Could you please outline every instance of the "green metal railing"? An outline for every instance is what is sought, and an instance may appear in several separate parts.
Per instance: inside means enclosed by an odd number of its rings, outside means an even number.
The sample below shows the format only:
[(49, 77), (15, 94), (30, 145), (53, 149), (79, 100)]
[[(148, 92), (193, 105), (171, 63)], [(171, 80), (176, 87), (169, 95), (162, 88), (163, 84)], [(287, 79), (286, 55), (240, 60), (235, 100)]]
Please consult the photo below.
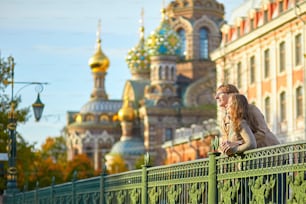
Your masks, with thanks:
[(286, 203), (306, 203), (306, 141), (280, 145), (248, 151), (241, 155), (231, 157), (221, 156), (217, 153), (210, 153), (208, 158), (165, 166), (151, 167), (144, 165), (142, 169), (113, 175), (104, 175), (82, 180), (74, 180), (68, 183), (41, 188), (31, 191), (5, 195), (5, 204), (16, 203), (42, 204), (47, 203), (65, 204), (68, 203), (74, 204), (79, 203), (122, 204), (206, 204), (257, 203), (275, 203), (279, 204)]

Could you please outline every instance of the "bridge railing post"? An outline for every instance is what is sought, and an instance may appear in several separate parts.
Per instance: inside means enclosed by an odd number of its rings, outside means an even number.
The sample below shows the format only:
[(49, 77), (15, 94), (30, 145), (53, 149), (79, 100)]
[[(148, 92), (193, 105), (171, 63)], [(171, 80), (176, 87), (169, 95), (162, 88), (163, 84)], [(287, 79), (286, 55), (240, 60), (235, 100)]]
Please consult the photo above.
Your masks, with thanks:
[(50, 200), (50, 203), (53, 204), (55, 203), (54, 198), (54, 188), (55, 182), (55, 178), (53, 175), (52, 180), (50, 191), (52, 191), (50, 193), (50, 198), (51, 196)]
[(217, 172), (216, 161), (216, 157), (220, 155), (220, 153), (218, 152), (209, 152), (209, 164), (208, 181), (208, 202), (209, 204), (218, 203), (217, 185)]
[(105, 176), (107, 175), (106, 171), (106, 167), (107, 166), (103, 165), (102, 174), (101, 172), (100, 181), (100, 202), (98, 203), (103, 204), (107, 203), (105, 201)]
[(39, 199), (38, 193), (39, 195), (38, 189), (39, 191), (39, 181), (36, 182), (35, 194), (34, 203), (36, 204), (40, 203), (39, 202), (38, 198)]
[(149, 162), (150, 164), (150, 160), (149, 153), (147, 153), (144, 157), (144, 165), (142, 165), (142, 187), (141, 198), (142, 204), (148, 204), (148, 180), (147, 175), (148, 173), (147, 168), (150, 167)]
[(76, 200), (76, 191), (75, 184), (77, 180), (77, 171), (74, 171), (72, 181), (72, 204), (76, 204), (77, 203)]

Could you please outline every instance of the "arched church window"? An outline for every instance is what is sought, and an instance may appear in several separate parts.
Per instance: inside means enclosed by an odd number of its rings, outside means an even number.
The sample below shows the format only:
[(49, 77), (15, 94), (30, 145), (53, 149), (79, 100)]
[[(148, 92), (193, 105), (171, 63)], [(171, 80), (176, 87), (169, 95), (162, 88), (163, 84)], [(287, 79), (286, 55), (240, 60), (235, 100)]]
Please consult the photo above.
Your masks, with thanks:
[(174, 67), (172, 65), (171, 70), (171, 80), (175, 80), (175, 77), (176, 75)]
[(180, 60), (181, 58), (182, 60), (186, 58), (186, 34), (184, 29), (180, 28), (178, 31), (178, 35), (180, 36), (181, 43), (181, 47), (179, 53)]
[(172, 90), (168, 87), (169, 88), (165, 88), (163, 92), (165, 95), (171, 95), (172, 94)]
[(170, 79), (169, 74), (169, 69), (170, 71), (169, 66), (167, 66), (163, 69), (165, 69), (165, 79), (168, 80)]
[(85, 148), (85, 152), (88, 157), (91, 158), (93, 157), (93, 148), (92, 148), (89, 146), (88, 146)]
[(86, 115), (86, 119), (84, 120), (89, 121), (94, 121), (94, 116), (92, 115)]
[(160, 65), (158, 70), (159, 78), (157, 79), (161, 80), (162, 79), (163, 71), (162, 67)]
[(109, 121), (109, 117), (106, 115), (101, 115), (100, 117), (100, 121), (103, 122), (108, 122)]
[(200, 53), (200, 59), (208, 59), (209, 57), (209, 51), (208, 47), (209, 49), (208, 39), (209, 41), (208, 36), (208, 29), (204, 27), (202, 27), (199, 32), (200, 36), (200, 44), (199, 42), (200, 48), (199, 47)]
[(155, 87), (154, 86), (151, 90), (151, 93), (153, 93), (157, 94), (159, 92), (157, 88)]

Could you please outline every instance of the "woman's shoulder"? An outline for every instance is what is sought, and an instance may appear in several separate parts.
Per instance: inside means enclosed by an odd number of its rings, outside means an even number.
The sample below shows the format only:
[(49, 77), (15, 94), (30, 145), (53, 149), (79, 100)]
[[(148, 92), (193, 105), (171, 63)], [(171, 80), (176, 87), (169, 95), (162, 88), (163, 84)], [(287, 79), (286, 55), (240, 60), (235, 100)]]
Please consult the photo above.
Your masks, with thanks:
[(248, 122), (244, 119), (243, 118), (240, 122), (240, 127), (243, 128), (248, 127), (249, 126)]

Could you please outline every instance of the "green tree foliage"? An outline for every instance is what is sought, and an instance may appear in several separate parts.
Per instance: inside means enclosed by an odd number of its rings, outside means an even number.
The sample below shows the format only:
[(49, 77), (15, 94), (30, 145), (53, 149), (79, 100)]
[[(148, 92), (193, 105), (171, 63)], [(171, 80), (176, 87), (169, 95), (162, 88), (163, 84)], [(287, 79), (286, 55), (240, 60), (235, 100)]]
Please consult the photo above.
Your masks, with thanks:
[(67, 160), (67, 151), (65, 138), (62, 136), (58, 136), (60, 137), (48, 137), (45, 141), (45, 142), (41, 147), (41, 155), (42, 159), (47, 159), (45, 158), (51, 157), (55, 162), (64, 164)]
[[(34, 190), (38, 181), (39, 187), (50, 186), (52, 182), (52, 177), (56, 178), (54, 183), (59, 184), (64, 182), (71, 181), (74, 171), (78, 172), (78, 179), (86, 178), (99, 175), (100, 172), (95, 171), (89, 158), (85, 155), (78, 155), (71, 161), (67, 162), (65, 138), (61, 136), (53, 138), (47, 138), (45, 144), (43, 144), (41, 150), (35, 150), (35, 144), (28, 144), (18, 132), (18, 124), (25, 123), (28, 119), (28, 114), (30, 110), (30, 106), (25, 108), (20, 108), (19, 104), (22, 98), (18, 95), (10, 95), (11, 68), (6, 60), (0, 58), (0, 153), (6, 153), (7, 151), (6, 147), (9, 136), (9, 131), (7, 130), (8, 120), (8, 114), (10, 110), (10, 105), (13, 101), (15, 105), (15, 113), (17, 117), (17, 127), (16, 131), (17, 143), (17, 154), (16, 158), (17, 176), (17, 185), (20, 190)], [(6, 176), (7, 162), (3, 162), (4, 175), (2, 175), (0, 170), (0, 192), (6, 188)], [(15, 85), (14, 88), (14, 93), (17, 93), (22, 88)]]
[(27, 168), (27, 173), (23, 176), (27, 177), (24, 180), (28, 190), (34, 190), (38, 181), (39, 187), (44, 187), (52, 185), (54, 176), (54, 184), (60, 184), (66, 182), (70, 182), (73, 178), (74, 173), (77, 172), (77, 179), (83, 179), (99, 175), (100, 172), (95, 171), (92, 163), (90, 159), (84, 154), (76, 155), (73, 160), (67, 162), (67, 153), (65, 139), (62, 135), (58, 137), (48, 137), (45, 141), (40, 150), (38, 150), (34, 153), (34, 157), (30, 163), (31, 167)]
[[(33, 163), (34, 160), (35, 162), (36, 156), (34, 152), (34, 144), (32, 144), (32, 145), (28, 143), (19, 135), (17, 146), (17, 155), (16, 162), (18, 175), (17, 176), (17, 185), (19, 189), (29, 188), (27, 187), (29, 186), (24, 186), (29, 183), (28, 177), (29, 179), (29, 174), (32, 173)], [(35, 188), (35, 183), (31, 183), (31, 187)]]
[(97, 171), (96, 173), (94, 169), (91, 161), (87, 156), (86, 154), (80, 154), (76, 156), (75, 156), (73, 160), (68, 162), (66, 170), (66, 177), (65, 175), (66, 181), (70, 181), (74, 178), (73, 177), (74, 172), (77, 172), (77, 178), (79, 179), (83, 179), (95, 176), (97, 176)]
[(33, 152), (32, 159), (24, 175), (26, 179), (24, 179), (25, 184), (28, 190), (31, 190), (35, 188), (38, 181), (39, 188), (40, 187), (50, 186), (54, 177), (55, 184), (64, 183), (64, 169), (66, 165), (66, 151), (64, 139), (62, 136), (54, 137), (55, 138), (48, 137), (45, 142), (41, 147), (41, 150), (36, 150), (38, 151)]
[(128, 170), (128, 169), (125, 162), (123, 158), (120, 154), (108, 154), (107, 156), (107, 160), (106, 164), (107, 168), (107, 174), (114, 174), (124, 172)]
[[(141, 169), (145, 162), (145, 155), (140, 156), (137, 160), (136, 158), (135, 164), (135, 168), (137, 169)], [(152, 166), (154, 162), (153, 163), (153, 158), (150, 157), (149, 160), (148, 166)]]

